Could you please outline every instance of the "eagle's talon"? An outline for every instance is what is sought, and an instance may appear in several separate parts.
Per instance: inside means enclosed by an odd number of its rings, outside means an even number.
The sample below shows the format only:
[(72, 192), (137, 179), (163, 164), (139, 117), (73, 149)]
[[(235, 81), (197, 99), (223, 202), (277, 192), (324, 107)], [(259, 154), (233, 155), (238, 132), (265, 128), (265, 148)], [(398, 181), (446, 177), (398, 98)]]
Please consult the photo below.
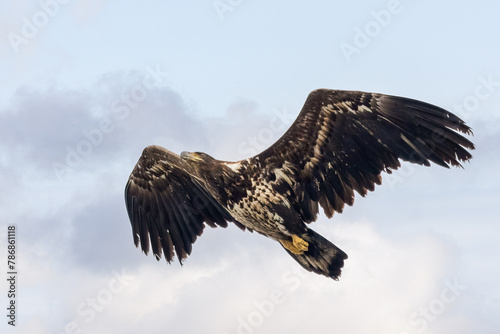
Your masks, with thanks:
[(294, 234), (292, 234), (293, 245), (298, 249), (304, 252), (308, 250), (309, 243), (304, 240), (298, 236)]
[(280, 240), (280, 243), (288, 250), (294, 254), (300, 255), (304, 253), (304, 252), (308, 250), (308, 243), (297, 235), (292, 234), (292, 241), (283, 239), (284, 240)]

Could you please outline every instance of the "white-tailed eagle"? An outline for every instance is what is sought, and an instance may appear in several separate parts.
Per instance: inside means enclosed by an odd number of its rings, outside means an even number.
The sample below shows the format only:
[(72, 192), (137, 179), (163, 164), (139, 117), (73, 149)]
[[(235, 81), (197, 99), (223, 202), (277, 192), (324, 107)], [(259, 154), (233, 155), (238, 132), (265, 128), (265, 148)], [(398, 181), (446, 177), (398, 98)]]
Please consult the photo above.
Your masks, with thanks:
[(232, 222), (243, 230), (255, 231), (279, 242), (293, 258), (307, 270), (338, 280), (347, 255), (335, 245), (309, 228), (308, 224), (316, 220), (320, 206), (328, 218), (336, 212), (341, 213), (345, 204), (353, 205), (355, 192), (363, 196), (380, 184), (382, 171), (388, 173), (400, 167), (400, 160), (427, 166), (432, 162), (443, 167), (461, 166), (460, 162), (469, 160), (473, 157), (466, 149), (474, 150), (474, 144), (458, 132), (472, 135), (471, 129), (459, 117), (437, 106), (407, 98), (365, 92), (319, 89), (310, 93), (297, 119), (279, 140), (260, 154), (237, 162), (220, 161), (204, 153), (182, 152), (180, 156), (159, 146), (147, 146), (131, 174), (125, 189), (126, 206), (132, 226), (134, 243), (147, 254), (150, 248), (158, 260), (163, 255), (169, 264), (176, 254), (180, 263), (191, 254), (193, 244), (202, 233), (205, 225), (225, 227)]

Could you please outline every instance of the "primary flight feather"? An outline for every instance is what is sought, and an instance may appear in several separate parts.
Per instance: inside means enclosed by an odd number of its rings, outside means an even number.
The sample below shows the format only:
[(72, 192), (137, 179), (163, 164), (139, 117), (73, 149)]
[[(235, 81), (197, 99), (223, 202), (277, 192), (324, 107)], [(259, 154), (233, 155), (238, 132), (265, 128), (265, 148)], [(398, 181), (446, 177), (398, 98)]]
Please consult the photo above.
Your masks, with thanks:
[(158, 260), (163, 255), (170, 264), (176, 254), (180, 263), (191, 254), (193, 244), (202, 233), (205, 225), (225, 227), (231, 222), (244, 230), (254, 231), (280, 242), (288, 253), (307, 270), (335, 279), (339, 277), (347, 255), (335, 245), (306, 226), (316, 220), (320, 205), (327, 217), (343, 210), (345, 204), (353, 205), (355, 191), (363, 196), (381, 182), (381, 172), (390, 172), (400, 167), (400, 160), (427, 166), (432, 162), (444, 167), (461, 166), (460, 162), (471, 160), (472, 156), (467, 149), (474, 150), (474, 144), (459, 132), (471, 135), (472, 131), (459, 117), (439, 107), (413, 99), (363, 92), (319, 89), (310, 93), (298, 117), (285, 134), (274, 144), (258, 155), (236, 162), (219, 161), (202, 152), (182, 152), (180, 156), (159, 146), (147, 146), (131, 174), (125, 189), (125, 201), (133, 232), (134, 243), (147, 254), (150, 248)]

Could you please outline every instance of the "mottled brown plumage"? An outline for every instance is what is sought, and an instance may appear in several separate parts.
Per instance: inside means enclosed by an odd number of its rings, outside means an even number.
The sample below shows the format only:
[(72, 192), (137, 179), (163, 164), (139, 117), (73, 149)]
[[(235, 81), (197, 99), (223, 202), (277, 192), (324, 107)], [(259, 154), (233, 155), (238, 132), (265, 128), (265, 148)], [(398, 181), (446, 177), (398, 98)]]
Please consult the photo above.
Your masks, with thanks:
[(461, 166), (460, 162), (473, 158), (467, 149), (474, 149), (474, 144), (458, 132), (471, 134), (471, 129), (457, 116), (441, 108), (422, 102), (406, 98), (370, 93), (321, 89), (311, 92), (295, 122), (279, 140), (266, 150), (256, 156), (237, 162), (229, 162), (217, 160), (204, 153), (183, 153), (178, 155), (158, 146), (150, 146), (145, 149), (130, 177), (125, 190), (126, 205), (132, 225), (135, 244), (146, 253), (151, 248), (158, 260), (163, 253), (169, 263), (176, 253), (180, 262), (190, 254), (196, 238), (202, 234), (204, 225), (225, 227), (229, 221), (242, 228), (257, 232), (280, 242), (291, 256), (306, 269), (336, 279), (339, 275), (347, 254), (305, 225), (316, 220), (320, 205), (328, 217), (343, 210), (345, 204), (353, 205), (355, 191), (363, 196), (381, 182), (381, 173), (398, 169), (401, 160), (427, 166), (432, 162), (444, 167)]

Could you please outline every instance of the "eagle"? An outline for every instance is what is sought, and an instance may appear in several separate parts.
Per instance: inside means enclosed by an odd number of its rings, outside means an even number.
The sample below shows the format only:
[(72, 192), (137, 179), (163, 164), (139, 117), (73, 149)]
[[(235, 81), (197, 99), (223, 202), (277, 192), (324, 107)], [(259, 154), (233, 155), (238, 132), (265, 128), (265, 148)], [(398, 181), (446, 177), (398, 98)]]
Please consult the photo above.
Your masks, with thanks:
[(169, 264), (176, 257), (181, 264), (191, 254), (193, 245), (206, 226), (226, 228), (230, 222), (243, 230), (254, 231), (278, 242), (306, 270), (338, 280), (347, 254), (331, 242), (307, 226), (318, 218), (320, 207), (328, 218), (343, 211), (345, 205), (352, 206), (356, 192), (363, 197), (382, 183), (381, 172), (390, 173), (401, 166), (401, 160), (428, 167), (432, 163), (445, 167), (454, 166), (462, 167), (461, 162), (471, 160), (474, 144), (464, 135), (472, 135), (472, 130), (462, 119), (445, 109), (413, 99), (374, 93), (325, 89), (316, 89), (309, 94), (300, 113), (289, 129), (271, 146), (257, 155), (235, 162), (218, 160), (203, 152), (183, 152), (179, 155), (159, 146), (152, 145), (144, 149), (128, 180), (125, 190), (125, 201), (136, 247), (140, 245), (146, 256), (151, 249), (157, 260), (163, 256)]

